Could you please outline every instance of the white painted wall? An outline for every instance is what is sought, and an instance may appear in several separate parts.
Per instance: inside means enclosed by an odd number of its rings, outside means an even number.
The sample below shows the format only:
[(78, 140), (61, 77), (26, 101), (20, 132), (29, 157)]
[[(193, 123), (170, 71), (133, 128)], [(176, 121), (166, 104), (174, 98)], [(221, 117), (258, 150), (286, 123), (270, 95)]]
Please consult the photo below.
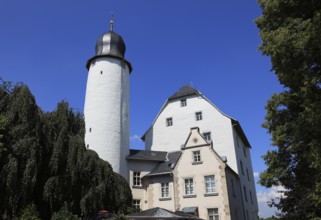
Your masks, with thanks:
[[(175, 151), (180, 150), (181, 145), (184, 144), (190, 132), (190, 127), (199, 127), (201, 133), (210, 131), (212, 137), (214, 149), (218, 152), (220, 156), (227, 156), (229, 166), (236, 172), (238, 172), (233, 137), (233, 132), (231, 123), (231, 119), (222, 114), (222, 113), (207, 100), (200, 96), (191, 96), (186, 99), (187, 102), (187, 106), (181, 108), (180, 100), (169, 101), (157, 117), (151, 129), (146, 133), (145, 140), (145, 149), (149, 149), (159, 151)], [(195, 113), (201, 111), (204, 119), (196, 122)], [(167, 127), (166, 124), (166, 118), (168, 118), (173, 117), (173, 126)]]
[(122, 60), (110, 57), (102, 57), (94, 60), (91, 64), (89, 69), (86, 92), (85, 105), (84, 111), (86, 127), (85, 142), (87, 147), (96, 151), (100, 158), (110, 163), (114, 171), (122, 175), (127, 179), (127, 165), (125, 157), (129, 154), (129, 87), (129, 69), (126, 63)]

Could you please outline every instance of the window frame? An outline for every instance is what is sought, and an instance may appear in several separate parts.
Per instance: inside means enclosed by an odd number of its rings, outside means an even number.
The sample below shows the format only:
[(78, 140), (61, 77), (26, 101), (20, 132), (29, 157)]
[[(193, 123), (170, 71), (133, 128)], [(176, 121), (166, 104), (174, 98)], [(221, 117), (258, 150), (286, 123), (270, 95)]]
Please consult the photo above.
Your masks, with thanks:
[(218, 220), (220, 219), (219, 216), (218, 208), (211, 208), (207, 209), (208, 213), (207, 212), (208, 218), (210, 220)]
[(203, 136), (204, 138), (207, 142), (212, 141), (211, 132), (209, 131), (207, 132), (203, 132)]
[(200, 112), (195, 112), (195, 117), (196, 121), (200, 121), (203, 120), (203, 116), (202, 111), (198, 111)]
[(132, 203), (133, 208), (138, 209), (136, 210), (140, 210), (140, 201), (142, 200), (138, 199), (133, 199), (133, 205)]
[(167, 118), (166, 119), (166, 127), (170, 127), (173, 126), (173, 118), (171, 117)]
[[(216, 184), (215, 175), (206, 175), (208, 176), (204, 176), (205, 189), (205, 193), (208, 194), (212, 194), (217, 193), (216, 186)], [(212, 176), (212, 179), (209, 179), (207, 178), (211, 178)]]
[(169, 182), (162, 182), (161, 184), (160, 197), (163, 198), (170, 198)]
[(193, 162), (196, 163), (202, 162), (201, 157), (201, 155), (200, 150), (195, 150), (197, 151), (192, 151), (193, 155)]
[(180, 105), (182, 107), (186, 107), (187, 105), (187, 100), (185, 99), (181, 99), (180, 102), (181, 100)]
[(136, 187), (140, 187), (142, 186), (141, 175), (140, 177), (141, 173), (142, 172), (134, 171), (133, 172), (133, 186)]
[(193, 178), (185, 178), (184, 181), (184, 195), (195, 195), (194, 187), (194, 183)]

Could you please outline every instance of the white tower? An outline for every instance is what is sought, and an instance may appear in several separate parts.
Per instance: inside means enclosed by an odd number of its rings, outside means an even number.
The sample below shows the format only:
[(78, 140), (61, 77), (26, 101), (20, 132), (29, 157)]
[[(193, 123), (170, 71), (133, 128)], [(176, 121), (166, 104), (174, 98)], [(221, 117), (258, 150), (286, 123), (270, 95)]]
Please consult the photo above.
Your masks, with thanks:
[(86, 67), (89, 71), (88, 76), (84, 111), (86, 127), (85, 141), (87, 148), (95, 150), (102, 159), (110, 163), (114, 171), (120, 174), (127, 179), (127, 163), (125, 158), (129, 153), (129, 93), (130, 85), (129, 76), (132, 69), (131, 65), (124, 57), (126, 48), (123, 40), (121, 36), (113, 32), (113, 19), (110, 22), (110, 31), (105, 33), (97, 39), (96, 48), (96, 52), (95, 56), (88, 60)]

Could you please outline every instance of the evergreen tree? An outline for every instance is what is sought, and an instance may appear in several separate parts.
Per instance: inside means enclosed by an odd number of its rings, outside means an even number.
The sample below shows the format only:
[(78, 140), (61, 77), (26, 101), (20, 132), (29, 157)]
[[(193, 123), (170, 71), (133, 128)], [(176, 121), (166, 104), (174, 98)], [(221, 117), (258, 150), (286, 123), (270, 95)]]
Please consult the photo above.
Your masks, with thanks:
[(272, 205), (277, 207), (281, 212), (280, 218), (289, 219), (311, 219), (321, 217), (321, 107), (321, 1), (317, 0), (258, 0), (263, 12), (256, 22), (259, 29), (262, 42), (259, 48), (264, 55), (270, 56), (273, 70), (281, 83), (284, 87), (284, 91), (278, 94), (274, 94), (268, 102), (266, 107), (267, 113), (264, 126), (272, 136), (272, 144), (275, 148), (267, 152), (263, 157), (268, 168), (260, 176), (260, 184), (267, 187), (280, 186), (285, 188), (283, 197), (278, 201), (272, 201)]
[(131, 206), (131, 192), (127, 182), (114, 172), (108, 163), (100, 159), (94, 151), (85, 149), (84, 139), (85, 125), (81, 114), (73, 112), (68, 106), (67, 102), (58, 103), (56, 110), (52, 112), (44, 112), (37, 106), (34, 98), (26, 85), (21, 84), (13, 87), (0, 86), (0, 119), (1, 149), (6, 149), (1, 151), (0, 170), (0, 215), (5, 213), (10, 217), (16, 217), (23, 208), (31, 204), (35, 204), (34, 208), (39, 212), (42, 219), (49, 219), (52, 213), (57, 212), (63, 208), (67, 212), (80, 216), (95, 215), (99, 209), (107, 209), (113, 212), (126, 212), (127, 207)]

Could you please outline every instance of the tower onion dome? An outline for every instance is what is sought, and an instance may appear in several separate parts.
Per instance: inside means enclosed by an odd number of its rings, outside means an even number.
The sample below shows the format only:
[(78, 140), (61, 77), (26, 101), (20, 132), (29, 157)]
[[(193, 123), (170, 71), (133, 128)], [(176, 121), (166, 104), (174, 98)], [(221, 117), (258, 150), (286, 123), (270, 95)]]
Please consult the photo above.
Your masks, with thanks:
[(121, 36), (114, 32), (113, 31), (113, 21), (111, 21), (111, 27), (110, 31), (105, 33), (98, 38), (95, 49), (96, 51), (96, 55), (87, 61), (86, 67), (89, 69), (91, 62), (96, 59), (102, 57), (111, 57), (123, 60), (125, 62), (126, 62), (129, 68), (129, 72), (133, 71), (132, 70), (132, 67), (130, 63), (126, 59), (125, 61), (125, 56), (126, 46)]

